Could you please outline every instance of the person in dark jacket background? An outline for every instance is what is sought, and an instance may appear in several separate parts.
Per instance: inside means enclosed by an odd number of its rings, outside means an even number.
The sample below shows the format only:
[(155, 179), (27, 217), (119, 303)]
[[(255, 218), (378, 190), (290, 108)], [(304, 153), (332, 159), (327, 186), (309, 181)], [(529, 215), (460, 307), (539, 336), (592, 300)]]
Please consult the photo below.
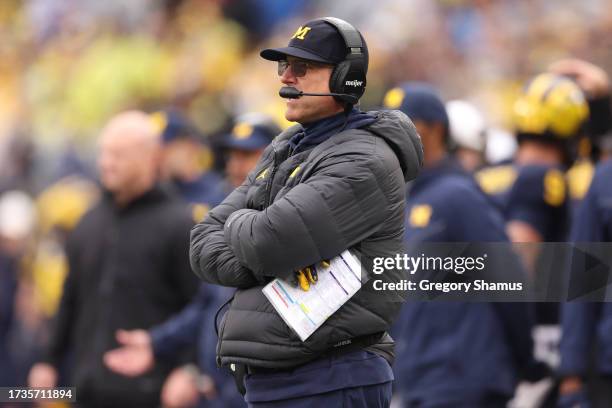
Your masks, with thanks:
[[(354, 107), (365, 90), (368, 55), (364, 39), (356, 29), (342, 20), (328, 18), (310, 21), (297, 29), (286, 48), (262, 50), (261, 57), (278, 62), (278, 73), (284, 86), (280, 95), (288, 98), (285, 118), (299, 123), (277, 136), (246, 180), (192, 230), (191, 265), (196, 274), (207, 282), (239, 288), (219, 324), (218, 363), (234, 369), (238, 386), (246, 391), (245, 400), (253, 407), (309, 407), (313, 406), (382, 407), (389, 405), (393, 376), (390, 364), (393, 354), (392, 339), (386, 334), (401, 305), (400, 299), (391, 299), (370, 289), (368, 284), (359, 291), (304, 342), (287, 326), (262, 293), (263, 286), (276, 277), (288, 279), (298, 270), (326, 259), (331, 259), (347, 249), (358, 250), (366, 273), (373, 257), (394, 257), (402, 248), (405, 183), (416, 176), (422, 160), (422, 147), (414, 126), (402, 112), (361, 112)], [(397, 268), (385, 271), (385, 279), (400, 280), (405, 273)], [(322, 96), (306, 96), (300, 92), (326, 94)]]
[[(218, 309), (233, 295), (234, 289), (206, 283), (202, 283), (195, 298), (181, 312), (170, 319), (147, 330), (141, 329), (127, 331), (123, 330), (117, 335), (122, 347), (106, 353), (105, 362), (111, 370), (126, 376), (138, 376), (150, 370), (157, 361), (176, 357), (184, 347), (197, 343), (197, 367), (190, 365), (177, 368), (171, 373), (162, 390), (162, 402), (169, 407), (195, 406), (199, 399), (198, 407), (243, 407), (245, 402), (237, 391), (232, 377), (227, 370), (219, 370), (215, 363), (216, 335), (214, 329), (214, 318)], [(238, 187), (257, 163), (263, 151), (280, 129), (269, 115), (255, 113), (251, 113), (239, 116), (231, 133), (223, 139), (223, 146), (227, 151), (228, 159), (226, 163), (228, 182), (234, 188)], [(186, 195), (184, 199), (189, 200), (193, 195)]]
[[(409, 301), (405, 303), (392, 333), (397, 342), (396, 388), (404, 407), (456, 407), (483, 408), (504, 407), (512, 396), (521, 372), (533, 365), (531, 331), (533, 321), (529, 304), (522, 303), (449, 302), (433, 300), (425, 302)], [(449, 120), (443, 102), (434, 88), (427, 83), (409, 82), (389, 91), (385, 98), (385, 107), (399, 108), (413, 120), (425, 147), (424, 169), (410, 186), (407, 200), (405, 237), (410, 253), (420, 253), (418, 243), (483, 242), (508, 242), (501, 214), (480, 190), (473, 179), (448, 152), (449, 132)], [(429, 256), (433, 249), (423, 249)], [(481, 245), (482, 253), (488, 250)]]
[(173, 199), (157, 186), (160, 142), (149, 116), (141, 112), (131, 111), (114, 116), (102, 131), (98, 164), (102, 184), (107, 191), (99, 203), (83, 217), (68, 239), (67, 252), (69, 271), (47, 354), (43, 360), (31, 369), (29, 380), (30, 386), (51, 387), (58, 385), (57, 369), (68, 354), (72, 357), (67, 384), (77, 388), (79, 405), (87, 407), (112, 407), (155, 406), (159, 404), (159, 390), (171, 367), (161, 365), (148, 375), (135, 379), (127, 379), (111, 372), (103, 365), (103, 353), (117, 346), (115, 331), (120, 328), (150, 327), (182, 309), (194, 295), (197, 285), (188, 263), (188, 232), (193, 223), (185, 205)]

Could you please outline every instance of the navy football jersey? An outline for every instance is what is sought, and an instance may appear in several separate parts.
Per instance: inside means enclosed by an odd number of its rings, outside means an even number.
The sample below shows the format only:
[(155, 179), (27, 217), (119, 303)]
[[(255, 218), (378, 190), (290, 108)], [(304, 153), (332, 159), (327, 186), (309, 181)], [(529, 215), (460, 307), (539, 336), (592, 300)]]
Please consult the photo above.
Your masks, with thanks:
[[(395, 386), (406, 406), (419, 406), (425, 401), (442, 406), (473, 406), (472, 401), (479, 401), (484, 405), (489, 394), (509, 399), (514, 392), (519, 370), (528, 364), (532, 348), (531, 338), (532, 320), (530, 305), (526, 303), (448, 302), (436, 300), (427, 302), (406, 301), (393, 327), (392, 335), (396, 340)], [(433, 167), (423, 169), (409, 189), (406, 208), (405, 237), (408, 253), (420, 253), (420, 245), (435, 252), (437, 247), (428, 244), (438, 242), (446, 243), (441, 248), (449, 248), (447, 243), (472, 243), (507, 242), (502, 214), (491, 203), (470, 175), (465, 173), (449, 158)], [(475, 245), (473, 249), (477, 252), (488, 247)], [(462, 248), (460, 244), (453, 247), (453, 251)]]
[(447, 166), (442, 165), (438, 168), (424, 170), (415, 181), (409, 192), (406, 207), (406, 226), (405, 237), (407, 241), (432, 242), (468, 242), (472, 241), (487, 242), (503, 241), (507, 240), (503, 227), (503, 220), (498, 212), (490, 203), (470, 176), (454, 170), (451, 165)]
[[(586, 375), (589, 370), (589, 361), (594, 360), (599, 372), (612, 376), (612, 303), (606, 302), (586, 302), (576, 301), (563, 304), (562, 322), (563, 326), (563, 337), (561, 343), (561, 364), (558, 371), (563, 375)], [(572, 224), (571, 241), (576, 243), (593, 242), (612, 242), (612, 159), (598, 164), (589, 189), (577, 211), (576, 216)], [(597, 354), (593, 360), (593, 344), (597, 344)]]
[(518, 166), (513, 164), (485, 168), (476, 174), (476, 178), (484, 192), (490, 195), (492, 199), (502, 211), (507, 222), (514, 221), (522, 221), (528, 224), (540, 234), (545, 242), (561, 242), (567, 239), (570, 215), (570, 207), (567, 182), (564, 174), (560, 168), (554, 166), (540, 165), (534, 165)]
[(589, 190), (578, 210), (572, 230), (572, 240), (576, 242), (588, 241), (589, 242), (607, 242), (612, 241), (612, 160), (608, 160), (598, 165)]
[(580, 159), (573, 164), (571, 168), (567, 172), (566, 177), (568, 184), (570, 201), (571, 199), (572, 217), (574, 217), (589, 188), (595, 172), (595, 164), (589, 159)]

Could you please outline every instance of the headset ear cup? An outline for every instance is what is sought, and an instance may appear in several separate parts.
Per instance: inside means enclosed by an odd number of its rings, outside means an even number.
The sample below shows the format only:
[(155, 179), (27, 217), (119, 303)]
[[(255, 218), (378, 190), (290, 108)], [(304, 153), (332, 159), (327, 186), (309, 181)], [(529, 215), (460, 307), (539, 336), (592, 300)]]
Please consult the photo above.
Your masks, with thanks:
[(347, 49), (346, 59), (338, 64), (334, 69), (330, 77), (329, 86), (332, 93), (346, 94), (344, 96), (333, 97), (338, 101), (351, 105), (357, 104), (361, 96), (364, 94), (366, 86), (366, 75), (368, 67), (368, 54), (367, 45), (361, 33), (350, 24), (343, 20), (332, 17), (326, 17), (322, 19), (336, 28), (342, 37)]
[(350, 63), (347, 61), (343, 61), (337, 64), (332, 73), (330, 77), (330, 81), (329, 83), (331, 93), (344, 93), (344, 79), (350, 68)]

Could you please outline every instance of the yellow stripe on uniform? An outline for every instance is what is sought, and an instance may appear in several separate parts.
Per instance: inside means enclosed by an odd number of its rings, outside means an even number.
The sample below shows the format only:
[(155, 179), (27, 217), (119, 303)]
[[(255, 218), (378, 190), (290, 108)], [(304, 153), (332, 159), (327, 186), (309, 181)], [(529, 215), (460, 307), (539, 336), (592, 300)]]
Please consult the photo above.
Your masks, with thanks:
[(511, 165), (506, 165), (502, 166), (498, 166), (485, 169), (480, 171), (475, 174), (475, 178), (481, 188), (485, 193), (490, 195), (494, 194), (498, 194), (508, 190), (514, 183), (517, 177), (517, 170)]
[(566, 182), (563, 174), (559, 169), (554, 169), (549, 171), (545, 174), (544, 181), (544, 201), (551, 206), (558, 207), (564, 203), (566, 198)]
[(570, 197), (574, 200), (580, 200), (584, 198), (590, 186), (594, 173), (594, 164), (589, 160), (584, 160), (584, 159), (575, 163), (567, 172), (567, 177)]

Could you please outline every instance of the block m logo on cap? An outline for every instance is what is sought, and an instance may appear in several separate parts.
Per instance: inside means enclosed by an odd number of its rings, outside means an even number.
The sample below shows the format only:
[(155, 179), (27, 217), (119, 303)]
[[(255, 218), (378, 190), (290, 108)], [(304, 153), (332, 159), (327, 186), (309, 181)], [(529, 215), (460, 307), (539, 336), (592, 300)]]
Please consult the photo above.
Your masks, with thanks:
[(300, 40), (304, 40), (304, 39), (307, 34), (311, 29), (310, 27), (304, 27), (300, 26), (296, 31), (291, 38), (292, 39), (296, 38)]

